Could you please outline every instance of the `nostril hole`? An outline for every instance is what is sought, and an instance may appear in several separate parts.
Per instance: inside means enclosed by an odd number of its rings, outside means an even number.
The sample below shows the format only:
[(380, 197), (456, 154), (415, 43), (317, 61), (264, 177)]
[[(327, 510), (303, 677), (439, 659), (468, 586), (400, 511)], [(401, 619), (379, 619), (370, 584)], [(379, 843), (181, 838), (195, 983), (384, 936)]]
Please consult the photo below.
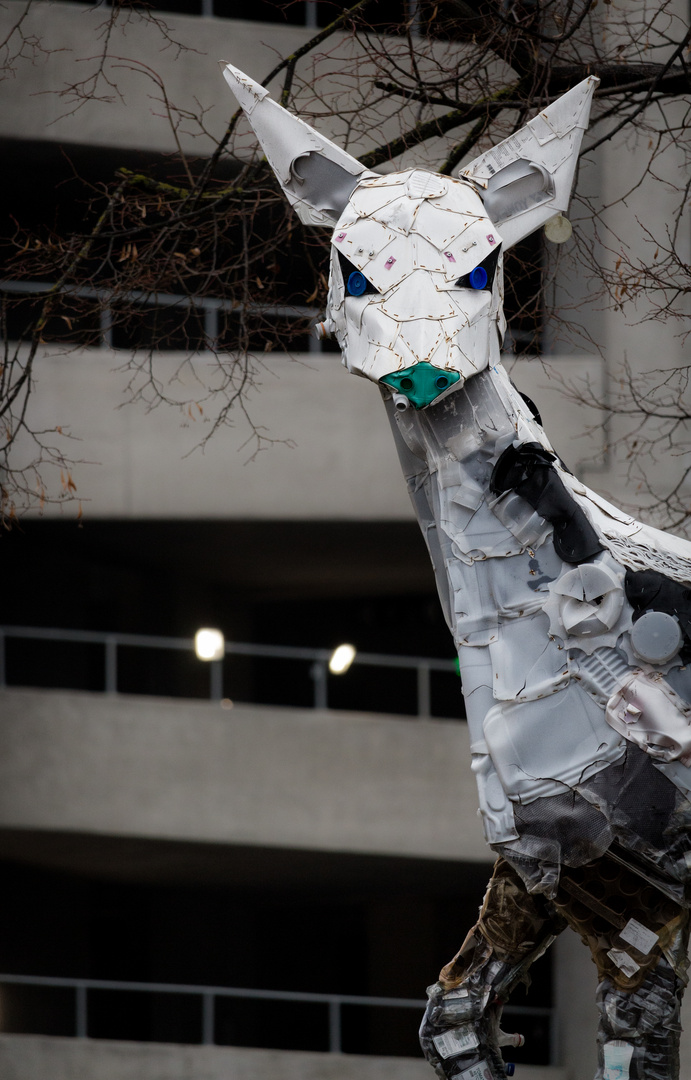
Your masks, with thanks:
[(409, 390), (413, 388), (413, 384), (412, 379), (406, 377), (401, 380), (400, 384), (401, 388), (405, 390)]
[(444, 375), (436, 376), (435, 383), (436, 387), (440, 389), (444, 389), (449, 386), (449, 381), (448, 377)]

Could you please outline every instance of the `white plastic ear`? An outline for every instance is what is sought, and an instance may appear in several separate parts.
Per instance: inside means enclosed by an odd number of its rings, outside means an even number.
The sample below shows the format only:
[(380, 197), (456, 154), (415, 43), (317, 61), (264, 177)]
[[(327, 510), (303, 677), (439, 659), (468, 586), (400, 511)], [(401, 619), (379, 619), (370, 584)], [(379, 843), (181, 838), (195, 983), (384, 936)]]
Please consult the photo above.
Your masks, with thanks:
[(286, 196), (304, 223), (318, 225), (334, 225), (340, 216), (354, 187), (361, 179), (377, 175), (364, 169), (360, 162), (270, 98), (269, 91), (229, 63), (224, 63), (224, 77), (244, 111)]
[(479, 190), (489, 217), (500, 230), (505, 251), (568, 207), (581, 142), (588, 123), (593, 94), (600, 80), (591, 75), (559, 98), (514, 134), (460, 170), (459, 176), (475, 185)]

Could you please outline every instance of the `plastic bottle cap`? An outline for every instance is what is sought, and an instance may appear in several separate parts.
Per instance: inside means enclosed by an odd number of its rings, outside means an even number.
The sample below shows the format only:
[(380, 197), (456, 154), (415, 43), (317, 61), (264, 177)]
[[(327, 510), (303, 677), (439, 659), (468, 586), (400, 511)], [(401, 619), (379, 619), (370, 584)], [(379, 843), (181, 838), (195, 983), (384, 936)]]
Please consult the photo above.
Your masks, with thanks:
[(487, 284), (488, 276), (486, 271), (483, 266), (478, 266), (469, 273), (469, 282), (472, 288), (478, 290), (484, 289)]
[(639, 659), (655, 664), (665, 663), (677, 655), (683, 643), (683, 636), (680, 625), (675, 617), (665, 612), (652, 610), (644, 614), (635, 622), (631, 631), (631, 643), (635, 654)]
[(573, 230), (570, 221), (560, 213), (547, 221), (544, 227), (544, 232), (547, 239), (551, 242), (557, 244), (565, 243), (570, 239)]
[(367, 281), (364, 275), (358, 271), (353, 271), (349, 276), (347, 283), (347, 289), (350, 295), (356, 296), (360, 296), (365, 293), (367, 286)]

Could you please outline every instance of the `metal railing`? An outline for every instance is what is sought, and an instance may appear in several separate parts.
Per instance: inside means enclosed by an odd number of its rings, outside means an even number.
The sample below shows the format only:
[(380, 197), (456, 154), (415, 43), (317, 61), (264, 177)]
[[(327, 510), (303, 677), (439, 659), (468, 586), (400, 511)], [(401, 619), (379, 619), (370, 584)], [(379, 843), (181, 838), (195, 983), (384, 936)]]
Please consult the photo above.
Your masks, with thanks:
[[(199, 311), (203, 318), (203, 338), (195, 348), (199, 350), (212, 347), (219, 337), (220, 329), (219, 316), (223, 314), (239, 317), (242, 313), (257, 314), (276, 319), (310, 320), (314, 323), (323, 314), (318, 307), (301, 304), (263, 304), (256, 302), (239, 304), (233, 300), (206, 296), (193, 296), (163, 292), (148, 292), (139, 288), (118, 294), (109, 289), (92, 286), (67, 285), (60, 291), (66, 295), (99, 301), (102, 306), (100, 313), (100, 333), (95, 347), (113, 348), (113, 328), (110, 307), (117, 307), (118, 303), (132, 303), (146, 308), (157, 307)], [(0, 292), (28, 298), (32, 296), (41, 297), (55, 287), (54, 283), (26, 280), (0, 279)], [(535, 333), (508, 327), (502, 353), (512, 355), (533, 344), (535, 352), (540, 352)], [(308, 351), (314, 353), (323, 352), (323, 343), (311, 333), (308, 340)]]
[[(324, 1005), (328, 1010), (328, 1048), (330, 1053), (342, 1053), (342, 1006), (413, 1009), (420, 1014), (427, 1003), (421, 999), (415, 999), (291, 991), (268, 990), (151, 982), (137, 982), (42, 976), (0, 974), (0, 984), (23, 985), (75, 990), (75, 1037), (88, 1038), (89, 1019), (88, 1008), (88, 992), (102, 990), (186, 995), (200, 998), (201, 1012), (201, 1045), (215, 1045), (216, 999), (223, 998), (287, 1002)], [(546, 1017), (550, 1033), (550, 1059), (553, 1064), (555, 1042), (554, 1037), (555, 1011), (549, 1007), (508, 1005), (504, 1010), (505, 1017)]]
[[(102, 306), (100, 313), (100, 335), (97, 343), (106, 348), (113, 348), (111, 312), (109, 307), (124, 303), (132, 303), (147, 308), (157, 307), (199, 311), (203, 316), (203, 342), (198, 343), (200, 348), (212, 346), (218, 339), (220, 330), (219, 315), (224, 314), (239, 317), (242, 313), (257, 314), (278, 319), (304, 319), (317, 320), (321, 310), (313, 306), (297, 304), (264, 304), (253, 302), (240, 305), (233, 300), (206, 296), (189, 296), (180, 294), (133, 289), (117, 295), (110, 289), (88, 286), (66, 285), (61, 291), (64, 295), (99, 301)], [(45, 295), (55, 287), (54, 283), (6, 279), (0, 281), (0, 292), (28, 297)], [(309, 352), (318, 352), (322, 350), (321, 342), (311, 334), (309, 340)]]
[[(106, 694), (118, 694), (118, 648), (125, 647), (177, 650), (194, 653), (194, 639), (107, 632), (13, 626), (0, 626), (0, 688), (6, 686), (5, 644), (7, 639), (16, 638), (101, 645), (104, 649), (103, 687)], [(261, 659), (273, 659), (312, 662), (310, 671), (314, 686), (313, 707), (317, 709), (328, 709), (328, 663), (331, 656), (331, 650), (299, 647), (277, 646), (226, 641), (224, 654)], [(416, 671), (417, 689), (417, 715), (425, 718), (431, 716), (431, 692), (430, 677), (432, 672), (458, 673), (455, 661), (423, 657), (357, 652), (352, 665)], [(210, 671), (210, 700), (221, 701), (224, 697), (223, 659), (214, 661), (199, 661), (208, 664)]]

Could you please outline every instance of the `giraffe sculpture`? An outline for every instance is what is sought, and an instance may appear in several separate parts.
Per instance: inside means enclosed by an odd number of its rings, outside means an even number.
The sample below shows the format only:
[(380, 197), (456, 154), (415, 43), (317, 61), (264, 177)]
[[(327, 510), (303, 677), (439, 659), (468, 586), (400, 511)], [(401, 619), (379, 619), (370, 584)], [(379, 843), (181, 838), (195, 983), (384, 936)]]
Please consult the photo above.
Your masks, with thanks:
[(507, 1074), (500, 1047), (520, 1044), (521, 1037), (500, 1031), (502, 1007), (533, 961), (570, 925), (591, 949), (599, 980), (598, 1079), (665, 1080), (678, 1077), (679, 1011), (687, 970), (688, 906), (685, 889), (691, 868), (691, 667), (691, 544), (639, 523), (583, 486), (559, 460), (532, 405), (514, 387), (500, 364), (504, 251), (568, 207), (577, 158), (597, 79), (590, 77), (543, 110), (520, 131), (465, 166), (457, 179), (416, 169), (378, 175), (274, 102), (265, 89), (228, 63), (223, 71), (286, 195), (303, 222), (333, 227), (328, 305), (321, 331), (336, 336), (347, 370), (377, 383), (387, 409), (408, 488), (433, 564), (441, 602), (458, 651), (480, 809), (487, 841), (498, 857), (477, 922), (429, 992), (421, 1033), (423, 1052), (442, 1080), (500, 1080)]

